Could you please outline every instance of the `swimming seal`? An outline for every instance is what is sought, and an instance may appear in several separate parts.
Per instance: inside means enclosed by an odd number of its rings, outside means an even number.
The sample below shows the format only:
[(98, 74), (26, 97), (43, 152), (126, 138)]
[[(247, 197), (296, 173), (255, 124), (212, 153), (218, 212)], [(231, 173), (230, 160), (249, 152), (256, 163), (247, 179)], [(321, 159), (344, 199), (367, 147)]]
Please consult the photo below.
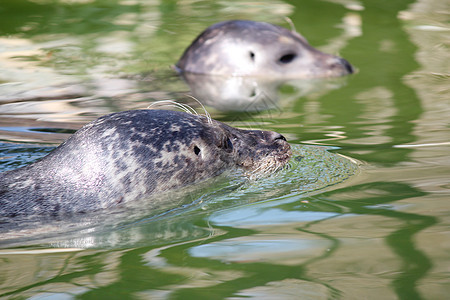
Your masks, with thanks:
[(243, 20), (233, 20), (219, 23), (211, 26), (199, 35), (186, 50), (176, 65), (177, 69), (181, 72), (187, 72), (203, 74), (239, 76), (289, 77), (301, 78), (334, 77), (353, 73), (353, 68), (347, 60), (339, 57), (323, 53), (309, 45), (305, 38), (296, 32), (268, 23)]
[(132, 110), (103, 116), (83, 127), (45, 157), (27, 166), (0, 174), (0, 215), (10, 217), (21, 215), (55, 215), (93, 211), (113, 207), (162, 192), (182, 187), (220, 174), (225, 170), (233, 168), (241, 168), (248, 172), (259, 170), (272, 171), (284, 165), (291, 156), (290, 146), (281, 134), (268, 131), (237, 129), (206, 117), (177, 111), (157, 110)]

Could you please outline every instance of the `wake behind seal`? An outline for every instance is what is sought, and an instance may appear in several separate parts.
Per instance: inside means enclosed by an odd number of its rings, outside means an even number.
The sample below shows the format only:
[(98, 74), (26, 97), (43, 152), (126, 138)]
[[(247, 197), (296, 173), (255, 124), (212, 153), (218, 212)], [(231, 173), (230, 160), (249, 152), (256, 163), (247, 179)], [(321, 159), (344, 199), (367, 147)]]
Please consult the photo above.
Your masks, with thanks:
[(199, 35), (185, 51), (176, 65), (177, 71), (201, 74), (235, 76), (252, 76), (286, 78), (303, 78), (336, 77), (353, 73), (354, 69), (348, 61), (339, 57), (321, 52), (309, 45), (305, 38), (298, 33), (279, 26), (267, 23), (244, 20), (231, 20), (212, 25)]
[(0, 174), (0, 216), (5, 217), (41, 215), (58, 215), (89, 212), (114, 207), (170, 190), (177, 189), (216, 176), (229, 169), (241, 168), (248, 172), (272, 172), (285, 165), (291, 156), (290, 146), (282, 135), (268, 131), (238, 129), (204, 116), (175, 111), (157, 110), (133, 110), (106, 115), (84, 126), (45, 157), (27, 166)]

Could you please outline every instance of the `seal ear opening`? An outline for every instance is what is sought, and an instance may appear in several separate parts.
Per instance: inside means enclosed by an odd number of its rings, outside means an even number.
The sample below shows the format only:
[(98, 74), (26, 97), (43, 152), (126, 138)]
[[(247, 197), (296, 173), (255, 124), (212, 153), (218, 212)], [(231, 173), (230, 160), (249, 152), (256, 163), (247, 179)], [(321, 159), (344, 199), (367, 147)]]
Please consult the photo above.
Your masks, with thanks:
[(198, 146), (195, 145), (193, 149), (195, 154), (198, 156), (200, 154), (201, 150)]
[(252, 51), (249, 52), (250, 59), (254, 62), (255, 60), (255, 53)]

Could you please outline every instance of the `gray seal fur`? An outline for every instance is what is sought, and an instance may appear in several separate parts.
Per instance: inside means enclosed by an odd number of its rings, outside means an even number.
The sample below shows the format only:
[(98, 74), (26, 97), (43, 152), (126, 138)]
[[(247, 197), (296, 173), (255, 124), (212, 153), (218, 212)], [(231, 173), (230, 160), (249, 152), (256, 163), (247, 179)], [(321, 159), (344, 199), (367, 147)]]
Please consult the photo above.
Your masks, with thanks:
[(186, 50), (176, 65), (177, 69), (181, 72), (216, 75), (241, 76), (250, 76), (303, 78), (334, 77), (350, 74), (354, 72), (353, 68), (349, 62), (342, 58), (321, 52), (309, 45), (305, 38), (298, 33), (279, 26), (267, 23), (244, 20), (233, 20), (215, 24), (209, 27), (196, 38)]
[(175, 189), (216, 176), (228, 169), (241, 168), (248, 172), (259, 170), (274, 170), (285, 164), (291, 156), (290, 147), (283, 136), (275, 132), (237, 129), (203, 116), (174, 111), (158, 110), (133, 110), (106, 115), (84, 126), (45, 157), (27, 166), (0, 174), (0, 216), (13, 217), (19, 215), (58, 215), (72, 213), (81, 213), (113, 207), (169, 190)]

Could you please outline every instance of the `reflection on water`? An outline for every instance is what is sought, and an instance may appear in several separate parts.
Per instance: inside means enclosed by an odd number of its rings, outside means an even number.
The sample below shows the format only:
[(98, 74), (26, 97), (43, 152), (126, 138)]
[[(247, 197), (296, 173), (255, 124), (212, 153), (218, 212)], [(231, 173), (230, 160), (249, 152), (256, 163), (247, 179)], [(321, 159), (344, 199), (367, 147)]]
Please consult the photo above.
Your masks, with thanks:
[[(272, 109), (278, 109), (299, 98), (307, 95), (316, 94), (325, 94), (328, 90), (340, 88), (345, 82), (346, 78), (324, 79), (300, 79), (302, 80), (258, 77), (215, 76), (189, 73), (184, 72), (181, 75), (188, 85), (190, 89), (191, 94), (202, 103), (221, 111), (240, 111), (253, 113)], [(280, 96), (278, 95), (282, 86), (288, 86), (296, 92), (288, 96), (283, 95), (283, 104), (280, 104)]]
[[(307, 215), (308, 205), (301, 207), (296, 203), (284, 204), (269, 208), (268, 215), (275, 211), (278, 223), (264, 223), (259, 220), (255, 222), (244, 219), (237, 223), (235, 217), (231, 223), (220, 217), (221, 211), (211, 218), (211, 225), (227, 232), (201, 243), (181, 244), (159, 252), (160, 264), (149, 264), (159, 270), (171, 269), (171, 265), (178, 263), (170, 259), (170, 254), (179, 251), (188, 251), (190, 255), (183, 258), (185, 268), (177, 268), (172, 271), (180, 275), (186, 273), (190, 265), (208, 265), (206, 272), (214, 273), (215, 269), (235, 271), (235, 276), (231, 278), (224, 278), (218, 283), (213, 279), (197, 287), (195, 279), (191, 279), (188, 288), (178, 287), (173, 293), (179, 298), (217, 293), (223, 298), (238, 294), (257, 294), (262, 289), (285, 284), (285, 277), (290, 279), (289, 287), (309, 285), (316, 286), (315, 297), (363, 297), (368, 290), (355, 288), (352, 293), (345, 293), (348, 276), (361, 276), (374, 279), (373, 288), (381, 288), (379, 279), (386, 278), (380, 283), (386, 286), (392, 285), (399, 295), (414, 298), (419, 297), (414, 285), (431, 267), (429, 259), (414, 246), (413, 237), (416, 233), (429, 227), (436, 223), (436, 219), (415, 214), (404, 213), (379, 206), (410, 197), (420, 197), (423, 193), (407, 185), (384, 182), (374, 182), (368, 186), (364, 184), (337, 190), (307, 199), (314, 203), (324, 203), (330, 206), (330, 214), (313, 215), (310, 220), (303, 218), (294, 220), (291, 214), (295, 211)], [(376, 216), (379, 222), (385, 219), (391, 219), (400, 223), (399, 228), (385, 237), (377, 236), (379, 230), (375, 227), (369, 228), (354, 228), (355, 220), (362, 216)], [(362, 250), (366, 251), (364, 256), (371, 257), (371, 269), (365, 270), (358, 254)], [(374, 247), (380, 238), (389, 246), (386, 253), (379, 252), (379, 247)], [(329, 200), (335, 197), (350, 196), (354, 193), (358, 194), (358, 200)], [(389, 260), (399, 258), (401, 263), (399, 271), (390, 266)], [(331, 275), (316, 277), (318, 269), (322, 273)], [(344, 273), (337, 272), (339, 268), (348, 270)], [(364, 196), (367, 190), (372, 190), (371, 194)], [(154, 260), (154, 256), (149, 256), (147, 260)], [(325, 280), (334, 283), (326, 285)], [(215, 221), (218, 217), (220, 225)], [(367, 283), (364, 278), (360, 282)], [(339, 277), (333, 278), (331, 274)]]
[[(214, 220), (220, 213), (211, 218), (209, 226), (216, 231), (209, 237), (158, 247), (143, 247), (122, 252), (92, 251), (54, 254), (52, 265), (56, 270), (52, 278), (24, 288), (33, 290), (40, 286), (51, 291), (52, 284), (71, 293), (82, 293), (86, 296), (99, 297), (108, 295), (109, 291), (119, 289), (123, 295), (141, 293), (147, 297), (162, 295), (178, 298), (214, 296), (221, 299), (235, 295), (257, 295), (261, 293), (270, 295), (284, 287), (283, 295), (293, 295), (288, 291), (300, 287), (300, 292), (315, 297), (333, 298), (363, 297), (370, 290), (390, 298), (388, 290), (391, 285), (399, 295), (416, 299), (419, 295), (416, 289), (416, 282), (432, 267), (429, 258), (415, 246), (413, 236), (436, 223), (436, 219), (412, 213), (403, 213), (386, 205), (402, 199), (420, 197), (424, 193), (407, 185), (380, 181), (345, 188), (306, 198), (310, 202), (300, 206), (297, 202), (273, 204), (267, 208), (263, 202), (260, 210), (278, 210), (278, 223), (267, 224), (260, 222), (227, 223), (224, 219), (218, 225)], [(311, 218), (293, 219), (291, 213), (307, 214), (311, 207), (313, 212)], [(314, 209), (320, 207), (322, 211), (328, 205), (330, 213), (314, 214)], [(368, 263), (363, 261), (360, 251), (364, 251), (364, 257), (372, 257)], [(398, 260), (400, 264), (391, 265), (390, 260)], [(127, 278), (127, 289), (120, 278)], [(366, 218), (364, 224), (357, 221), (362, 218)], [(389, 233), (394, 223), (397, 229)], [(352, 200), (334, 200), (345, 197)], [(380, 228), (379, 221), (387, 225)], [(353, 286), (357, 282), (365, 287)], [(77, 266), (79, 271), (69, 271)], [(20, 254), (8, 254), (13, 258)], [(357, 277), (362, 277), (357, 281), (351, 280)]]
[[(30, 297), (47, 296), (73, 298), (216, 299), (445, 299), (448, 293), (450, 264), (448, 234), (450, 188), (448, 76), (448, 3), (439, 0), (375, 1), (225, 1), (51, 1), (3, 0), (0, 6), (0, 128), (0, 169), (5, 170), (21, 166), (42, 156), (67, 137), (67, 133), (100, 115), (113, 111), (147, 107), (152, 101), (169, 99), (195, 105), (187, 94), (191, 94), (206, 103), (213, 117), (234, 125), (280, 131), (299, 150), (302, 144), (326, 145), (334, 154), (307, 146), (281, 175), (250, 183), (239, 179), (215, 182), (208, 193), (195, 195), (179, 210), (153, 218), (127, 216), (122, 224), (61, 234), (36, 245), (27, 234), (20, 238), (21, 243), (0, 250), (0, 297)], [(346, 57), (360, 71), (341, 82), (261, 82), (240, 78), (181, 80), (170, 68), (196, 35), (208, 26), (221, 20), (244, 18), (275, 23), (286, 27), (284, 16), (291, 18), (297, 30), (322, 51)], [(333, 152), (361, 161), (357, 171), (351, 161)], [(332, 170), (325, 181), (318, 180), (322, 170)], [(229, 102), (217, 102), (222, 96)]]

